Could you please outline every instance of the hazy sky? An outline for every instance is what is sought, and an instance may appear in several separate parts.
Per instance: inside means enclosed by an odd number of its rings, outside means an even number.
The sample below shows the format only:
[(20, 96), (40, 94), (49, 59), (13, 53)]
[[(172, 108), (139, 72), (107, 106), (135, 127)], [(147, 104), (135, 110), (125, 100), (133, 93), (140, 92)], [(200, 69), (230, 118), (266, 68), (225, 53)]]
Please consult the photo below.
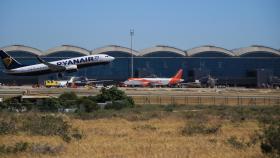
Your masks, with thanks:
[(130, 47), (130, 38), (129, 31), (133, 27), (135, 31), (133, 48), (138, 50), (157, 45), (167, 45), (177, 47), (181, 49), (187, 49), (202, 45), (216, 45), (227, 49), (231, 49), (249, 46), (255, 44), (264, 45), (278, 49), (280, 49), (280, 0), (0, 0), (0, 47), (15, 44), (21, 44), (37, 48), (43, 50), (64, 44), (69, 44), (83, 47), (90, 50), (107, 45), (113, 44)]

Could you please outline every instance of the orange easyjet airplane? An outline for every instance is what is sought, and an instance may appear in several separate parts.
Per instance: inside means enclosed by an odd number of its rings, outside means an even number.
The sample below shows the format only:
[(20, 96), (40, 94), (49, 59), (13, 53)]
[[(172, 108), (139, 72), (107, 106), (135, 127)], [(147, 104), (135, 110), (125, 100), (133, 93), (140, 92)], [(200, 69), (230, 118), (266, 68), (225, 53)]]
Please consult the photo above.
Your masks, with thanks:
[(183, 73), (183, 69), (180, 69), (176, 74), (174, 77), (170, 78), (130, 78), (124, 82), (124, 85), (127, 86), (140, 86), (144, 87), (149, 86), (173, 86), (179, 83), (185, 81), (182, 78)]

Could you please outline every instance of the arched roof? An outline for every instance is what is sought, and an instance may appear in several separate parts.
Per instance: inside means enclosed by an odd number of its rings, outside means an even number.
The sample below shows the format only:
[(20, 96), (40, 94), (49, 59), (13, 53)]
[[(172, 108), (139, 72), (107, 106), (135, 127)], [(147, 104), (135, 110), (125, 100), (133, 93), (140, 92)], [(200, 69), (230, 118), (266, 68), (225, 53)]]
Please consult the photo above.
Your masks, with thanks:
[(42, 51), (38, 49), (35, 48), (22, 45), (9, 45), (11, 46), (2, 47), (1, 49), (7, 52), (12, 51), (18, 51), (31, 52), (29, 53), (36, 55), (40, 55), (38, 56), (42, 55)]
[(46, 50), (48, 51), (45, 51), (44, 55), (48, 55), (59, 52), (64, 51), (78, 52), (79, 53), (83, 55), (90, 55), (90, 51), (86, 49), (80, 47), (69, 45), (63, 45), (61, 46), (56, 47)]
[(269, 47), (261, 46), (257, 45), (253, 45), (253, 46), (241, 48), (232, 50), (235, 55), (237, 56), (241, 56), (252, 53), (264, 52), (268, 52), (272, 54), (280, 56), (280, 51)]
[(159, 52), (171, 52), (177, 54), (181, 56), (186, 56), (186, 55), (184, 51), (174, 47), (167, 46), (161, 45), (157, 45), (157, 46), (141, 50), (140, 53), (139, 57), (140, 56), (144, 56), (152, 53)]
[(205, 52), (213, 51), (214, 52), (220, 52), (226, 55), (231, 56), (235, 56), (232, 52), (226, 49), (219, 47), (207, 45), (204, 46), (196, 47), (188, 50), (186, 51), (188, 56), (192, 56)]
[[(129, 54), (131, 54), (131, 49), (129, 48), (124, 47), (115, 45), (109, 45), (107, 46), (106, 46), (94, 49), (92, 52), (92, 54), (97, 54), (109, 52), (115, 52), (113, 51), (119, 52), (123, 52)], [(132, 53), (134, 56), (138, 56), (140, 54), (137, 51), (133, 50), (132, 49)]]
[[(139, 52), (135, 50), (132, 51), (133, 55), (138, 56), (142, 56), (153, 53), (158, 52), (170, 52), (183, 56), (192, 56), (205, 52), (213, 51), (214, 52), (220, 52), (226, 55), (231, 56), (241, 56), (252, 53), (265, 52), (279, 56), (280, 56), (280, 50), (275, 49), (268, 47), (263, 46), (255, 45), (248, 47), (241, 48), (230, 51), (220, 47), (212, 46), (207, 45), (193, 48), (188, 50), (185, 52), (177, 48), (172, 47), (168, 46), (159, 45), (154, 47), (144, 49)], [(68, 51), (75, 52), (79, 53), (83, 55), (90, 55), (90, 53), (95, 54), (110, 52), (115, 52), (113, 51), (128, 53), (126, 54), (131, 54), (131, 52), (130, 48), (114, 45), (110, 45), (96, 49), (91, 52), (86, 49), (80, 47), (69, 45), (64, 45), (49, 49), (48, 50), (44, 52), (38, 49), (32, 47), (21, 45), (9, 45), (11, 46), (7, 46), (0, 48), (3, 50), (7, 52), (12, 51), (22, 51), (27, 52), (31, 54), (38, 55), (50, 55), (50, 54), (59, 52), (64, 51)]]

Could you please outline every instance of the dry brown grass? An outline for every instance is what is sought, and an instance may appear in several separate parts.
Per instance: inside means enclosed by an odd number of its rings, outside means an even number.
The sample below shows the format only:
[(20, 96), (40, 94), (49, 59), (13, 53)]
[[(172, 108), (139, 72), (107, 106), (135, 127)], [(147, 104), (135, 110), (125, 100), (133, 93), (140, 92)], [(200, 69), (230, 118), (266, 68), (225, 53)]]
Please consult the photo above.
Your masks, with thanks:
[(54, 145), (64, 144), (66, 149), (61, 153), (57, 155), (40, 154), (40, 155), (29, 153), (14, 154), (6, 155), (8, 157), (22, 157), (26, 158), (33, 157), (43, 157), (41, 158), (54, 157), (69, 158), (73, 157), (88, 158), (96, 157), (99, 158), (103, 157), (108, 158), (144, 158), (160, 158), (164, 157), (168, 158), (172, 157), (195, 158), (246, 158), (250, 157), (254, 158), (265, 157), (261, 152), (258, 144), (242, 149), (235, 149), (227, 143), (227, 139), (232, 136), (235, 136), (240, 139), (249, 140), (254, 131), (259, 130), (257, 122), (253, 121), (244, 121), (241, 123), (233, 123), (229, 121), (219, 121), (223, 124), (220, 132), (216, 134), (202, 135), (183, 136), (181, 130), (186, 126), (186, 120), (179, 118), (167, 117), (163, 119), (153, 119), (146, 121), (129, 121), (119, 118), (106, 119), (88, 120), (81, 120), (75, 119), (71, 120), (74, 127), (77, 127), (85, 133), (86, 137), (78, 141), (72, 141), (70, 144), (66, 143), (59, 137), (27, 136), (19, 134), (17, 135), (2, 135), (0, 138), (0, 144), (12, 144), (19, 141), (23, 141), (39, 143), (46, 143)]

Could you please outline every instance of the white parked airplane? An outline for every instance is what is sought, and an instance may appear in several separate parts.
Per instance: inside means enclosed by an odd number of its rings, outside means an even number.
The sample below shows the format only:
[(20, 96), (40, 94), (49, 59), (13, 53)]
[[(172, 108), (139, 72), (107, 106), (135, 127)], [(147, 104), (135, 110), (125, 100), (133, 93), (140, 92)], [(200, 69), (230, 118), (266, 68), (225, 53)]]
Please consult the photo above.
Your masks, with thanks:
[(27, 65), (29, 66), (23, 65), (17, 61), (5, 52), (2, 50), (0, 50), (0, 55), (3, 61), (4, 66), (8, 70), (4, 71), (4, 72), (11, 75), (24, 76), (34, 76), (43, 74), (54, 73), (69, 72), (73, 72), (78, 71), (79, 68), (84, 67), (96, 65), (107, 64), (114, 60), (114, 57), (104, 54), (93, 55), (78, 57), (67, 59), (49, 62), (42, 60), (38, 55), (37, 58), (41, 64)]
[(124, 82), (124, 85), (127, 86), (139, 86), (143, 87), (152, 86), (173, 86), (178, 84), (184, 81), (184, 79), (182, 79), (183, 71), (183, 69), (180, 69), (176, 74), (176, 75), (171, 78), (130, 78)]

